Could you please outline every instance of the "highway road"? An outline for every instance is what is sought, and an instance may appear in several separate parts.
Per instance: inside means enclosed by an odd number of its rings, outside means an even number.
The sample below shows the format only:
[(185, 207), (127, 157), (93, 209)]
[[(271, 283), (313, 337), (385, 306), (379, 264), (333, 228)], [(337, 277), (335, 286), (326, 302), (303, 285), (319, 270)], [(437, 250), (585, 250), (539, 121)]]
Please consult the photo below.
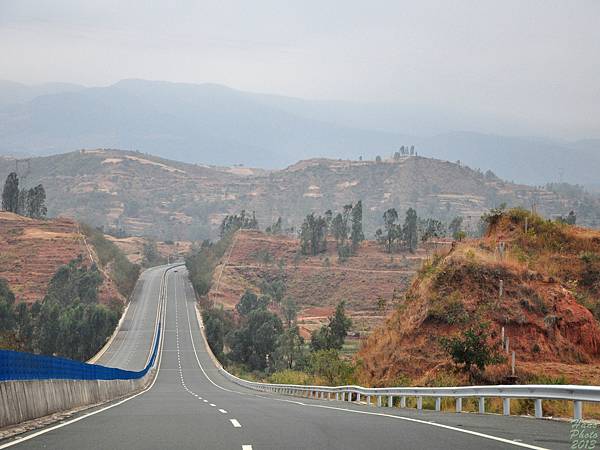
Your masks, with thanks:
[[(0, 449), (10, 445), (17, 449), (54, 449), (58, 450), (101, 449), (243, 449), (450, 449), (569, 448), (569, 424), (546, 420), (490, 415), (441, 413), (393, 408), (378, 408), (344, 402), (308, 399), (258, 393), (233, 384), (220, 374), (209, 357), (196, 319), (194, 295), (184, 267), (166, 273), (167, 297), (163, 343), (156, 380), (150, 389), (130, 399), (87, 411), (63, 423), (22, 436), (21, 441), (0, 442)], [(150, 349), (163, 268), (155, 268), (144, 273), (120, 332), (100, 361), (105, 364), (136, 370), (144, 365)]]

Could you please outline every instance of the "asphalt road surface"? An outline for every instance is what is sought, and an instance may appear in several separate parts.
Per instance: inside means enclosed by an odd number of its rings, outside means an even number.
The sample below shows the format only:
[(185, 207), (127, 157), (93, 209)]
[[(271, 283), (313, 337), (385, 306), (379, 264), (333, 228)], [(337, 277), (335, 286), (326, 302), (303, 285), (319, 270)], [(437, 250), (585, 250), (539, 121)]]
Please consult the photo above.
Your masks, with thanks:
[[(14, 443), (14, 449), (45, 449), (68, 450), (93, 449), (244, 449), (454, 449), (569, 448), (570, 424), (546, 420), (492, 415), (441, 413), (394, 408), (379, 408), (339, 401), (315, 400), (260, 393), (233, 384), (218, 372), (207, 353), (195, 314), (193, 291), (183, 267), (166, 272), (167, 296), (163, 346), (160, 354), (159, 369), (155, 382), (149, 390), (128, 400), (85, 412), (73, 419), (24, 436), (28, 440), (1, 442), (0, 446)], [(124, 327), (98, 363), (135, 370), (143, 367), (150, 351), (159, 298), (160, 282), (165, 267), (147, 270), (142, 277), (126, 316)]]

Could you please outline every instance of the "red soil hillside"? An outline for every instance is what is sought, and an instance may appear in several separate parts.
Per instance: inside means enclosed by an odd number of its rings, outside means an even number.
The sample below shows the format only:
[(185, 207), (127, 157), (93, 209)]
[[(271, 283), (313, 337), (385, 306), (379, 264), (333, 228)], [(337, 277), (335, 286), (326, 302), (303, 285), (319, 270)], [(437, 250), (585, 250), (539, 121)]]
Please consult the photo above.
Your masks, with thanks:
[[(86, 244), (84, 237), (79, 230), (78, 224), (74, 220), (61, 218), (56, 219), (40, 220), (31, 219), (6, 212), (0, 212), (0, 277), (7, 280), (18, 301), (30, 303), (43, 299), (49, 281), (59, 267), (82, 255), (85, 260), (98, 263), (98, 259), (94, 249)], [(99, 296), (101, 302), (108, 302), (112, 299), (124, 300), (109, 277), (104, 276), (104, 281), (100, 289)]]
[[(510, 349), (516, 351), (517, 373), (522, 379), (534, 375), (562, 375), (572, 382), (600, 382), (600, 232), (546, 221), (523, 210), (512, 210), (492, 217), (489, 235), (485, 238), (460, 244), (446, 255), (435, 258), (423, 267), (399, 307), (382, 327), (373, 333), (359, 353), (363, 363), (363, 382), (374, 385), (392, 384), (400, 378), (407, 377), (418, 383), (426, 383), (448, 367), (449, 359), (440, 344), (440, 337), (456, 335), (471, 326), (486, 321), (490, 326), (491, 341), (499, 342), (502, 326), (509, 339)], [(489, 371), (499, 378), (491, 381), (500, 381), (508, 372), (508, 366), (503, 364)], [(504, 288), (500, 296), (501, 279)]]
[[(298, 254), (299, 240), (291, 237), (268, 235), (257, 231), (240, 230), (236, 234), (220, 265), (216, 268), (209, 297), (213, 301), (232, 309), (247, 288), (259, 293), (261, 280), (272, 280), (282, 275), (287, 285), (287, 295), (295, 299), (300, 306), (299, 323), (305, 336), (325, 321), (339, 301), (346, 300), (347, 309), (354, 322), (354, 329), (362, 334), (380, 324), (385, 314), (401, 297), (425, 256), (424, 250), (415, 255), (405, 254), (388, 255), (376, 243), (368, 241), (362, 243), (356, 255), (343, 262), (339, 262), (334, 242), (329, 243), (327, 252), (315, 257), (305, 257)], [(378, 299), (385, 299), (385, 308), (378, 307)]]

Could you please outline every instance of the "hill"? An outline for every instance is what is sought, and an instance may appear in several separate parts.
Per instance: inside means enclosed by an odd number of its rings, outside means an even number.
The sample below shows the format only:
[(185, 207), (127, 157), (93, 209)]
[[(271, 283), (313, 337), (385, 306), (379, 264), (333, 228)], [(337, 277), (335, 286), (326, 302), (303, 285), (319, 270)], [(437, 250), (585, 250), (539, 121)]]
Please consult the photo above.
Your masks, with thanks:
[[(367, 333), (380, 324), (386, 312), (391, 309), (402, 295), (426, 254), (424, 250), (418, 251), (415, 255), (408, 253), (389, 255), (373, 241), (363, 241), (355, 256), (339, 262), (334, 242), (329, 242), (328, 250), (318, 256), (302, 256), (298, 253), (300, 244), (298, 239), (285, 236), (275, 236), (252, 230), (238, 230), (235, 235), (220, 264), (216, 267), (208, 297), (213, 303), (222, 305), (227, 309), (233, 309), (246, 289), (260, 294), (262, 283), (281, 279), (286, 285), (286, 295), (294, 299), (299, 307), (298, 320), (303, 336), (308, 337), (311, 331), (322, 325), (333, 312), (337, 303), (345, 299), (348, 313), (354, 323), (354, 331), (362, 335)], [(277, 310), (277, 305), (271, 305)]]
[(102, 283), (99, 289), (98, 298), (100, 303), (108, 304), (114, 300), (124, 304), (132, 286), (127, 287), (116, 273), (114, 257), (104, 259), (106, 248), (99, 248), (93, 243), (99, 241), (86, 235), (76, 221), (64, 218), (45, 220), (32, 219), (5, 212), (0, 212), (0, 277), (7, 281), (18, 302), (32, 303), (43, 299), (47, 291), (49, 282), (59, 268), (80, 256), (87, 265), (96, 264), (104, 275)]
[(214, 84), (191, 84), (141, 80), (124, 80), (106, 87), (86, 87), (61, 83), (30, 86), (0, 80), (0, 154), (46, 154), (81, 148), (111, 147), (137, 150), (187, 162), (225, 165), (242, 164), (273, 168), (284, 167), (298, 160), (316, 157), (366, 159), (390, 155), (402, 145), (416, 145), (419, 154), (453, 161), (460, 160), (472, 167), (494, 171), (503, 178), (531, 184), (566, 181), (572, 183), (590, 184), (596, 182), (596, 175), (600, 169), (599, 141), (591, 139), (575, 142), (519, 136), (536, 133), (516, 123), (506, 124), (502, 117), (468, 114), (403, 104), (379, 104), (309, 100), (245, 92)]
[[(448, 253), (439, 255), (423, 266), (400, 305), (383, 326), (372, 334), (358, 355), (363, 362), (362, 377), (368, 384), (381, 385), (408, 378), (415, 383), (430, 383), (451, 372), (449, 358), (442, 345), (441, 338), (454, 336), (481, 323), (488, 323), (490, 344), (500, 343), (503, 328), (511, 350), (516, 351), (517, 375), (524, 382), (544, 377), (565, 377), (565, 381), (597, 384), (600, 380), (598, 369), (600, 356), (600, 232), (548, 221), (523, 210), (515, 209), (507, 212), (488, 215), (490, 229), (486, 238), (460, 243)], [(492, 367), (486, 374), (486, 382), (503, 382), (510, 371), (507, 365), (502, 364)]]
[(501, 181), (492, 172), (483, 173), (458, 164), (417, 156), (408, 156), (379, 162), (319, 159), (301, 161), (283, 170), (271, 171), (241, 167), (225, 167), (194, 165), (163, 159), (142, 153), (100, 149), (81, 151), (26, 160), (0, 159), (0, 180), (16, 168), (23, 183), (28, 187), (42, 182), (48, 194), (49, 214), (69, 216), (106, 229), (121, 229), (132, 235), (148, 235), (163, 240), (196, 240), (215, 236), (217, 228), (224, 216), (244, 209), (256, 212), (261, 227), (266, 227), (282, 216), (286, 228), (299, 226), (304, 216), (312, 211), (322, 214), (327, 209), (338, 210), (345, 204), (362, 199), (365, 206), (364, 220), (365, 230), (369, 236), (380, 226), (383, 212), (391, 206), (401, 211), (414, 206), (421, 217), (436, 217), (448, 221), (460, 214), (474, 232), (481, 213), (505, 201), (510, 206), (535, 207), (538, 212), (548, 217), (563, 215), (574, 209), (581, 224), (595, 226), (600, 225), (600, 199), (576, 187), (563, 185), (538, 188)]

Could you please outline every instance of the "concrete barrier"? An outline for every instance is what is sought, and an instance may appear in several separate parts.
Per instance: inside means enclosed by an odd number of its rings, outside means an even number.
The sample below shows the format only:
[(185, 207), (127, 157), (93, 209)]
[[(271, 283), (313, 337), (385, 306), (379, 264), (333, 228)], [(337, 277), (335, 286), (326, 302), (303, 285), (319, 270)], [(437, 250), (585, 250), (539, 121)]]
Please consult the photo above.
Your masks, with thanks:
[[(71, 410), (82, 407), (88, 407), (130, 396), (149, 387), (155, 377), (160, 356), (155, 359), (154, 364), (144, 376), (136, 379), (120, 380), (82, 380), (56, 379), (0, 381), (0, 428), (4, 428), (57, 413)], [(182, 264), (175, 264), (167, 267), (162, 276), (160, 292), (160, 300), (155, 325), (155, 338), (165, 314), (166, 286), (165, 280), (167, 272)], [(164, 336), (163, 332), (157, 345), (160, 349)]]
[(0, 428), (6, 427), (56, 413), (84, 406), (95, 405), (120, 398), (141, 390), (151, 381), (154, 375), (155, 369), (153, 369), (143, 378), (132, 380), (51, 380), (6, 381), (0, 383)]

